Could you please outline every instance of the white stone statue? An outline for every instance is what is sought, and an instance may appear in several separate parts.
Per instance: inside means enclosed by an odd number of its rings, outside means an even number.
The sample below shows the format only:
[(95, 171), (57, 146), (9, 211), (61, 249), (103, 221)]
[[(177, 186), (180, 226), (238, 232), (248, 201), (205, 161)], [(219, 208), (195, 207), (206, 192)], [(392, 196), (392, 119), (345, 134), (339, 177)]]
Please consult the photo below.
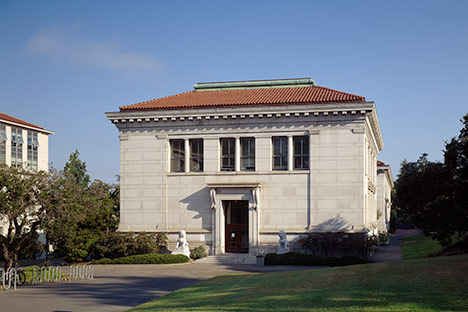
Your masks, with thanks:
[(285, 232), (286, 231), (281, 230), (278, 235), (279, 235), (280, 238), (278, 244), (277, 250), (277, 254), (282, 254), (290, 252), (289, 243), (288, 245), (287, 236)]
[(176, 248), (172, 253), (173, 254), (182, 254), (190, 258), (190, 252), (188, 244), (186, 237), (186, 232), (183, 230), (182, 229), (179, 233), (179, 237), (177, 241)]

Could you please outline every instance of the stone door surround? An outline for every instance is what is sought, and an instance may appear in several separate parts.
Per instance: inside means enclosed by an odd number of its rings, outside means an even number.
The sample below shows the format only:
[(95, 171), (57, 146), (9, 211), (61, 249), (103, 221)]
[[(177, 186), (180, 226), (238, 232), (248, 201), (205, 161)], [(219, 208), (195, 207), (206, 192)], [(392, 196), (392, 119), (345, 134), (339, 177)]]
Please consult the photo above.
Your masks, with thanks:
[(212, 214), (212, 241), (213, 243), (210, 252), (213, 255), (223, 254), (226, 253), (225, 230), (225, 212), (222, 205), (222, 200), (248, 200), (248, 222), (249, 254), (254, 255), (259, 244), (259, 217), (261, 190), (262, 185), (259, 183), (209, 183)]

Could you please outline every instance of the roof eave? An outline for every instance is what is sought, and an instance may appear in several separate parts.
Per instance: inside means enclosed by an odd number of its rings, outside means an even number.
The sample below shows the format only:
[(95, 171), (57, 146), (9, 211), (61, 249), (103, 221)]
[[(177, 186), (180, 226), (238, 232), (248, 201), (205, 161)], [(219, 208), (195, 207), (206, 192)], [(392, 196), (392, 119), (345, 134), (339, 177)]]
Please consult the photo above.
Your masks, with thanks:
[(0, 122), (11, 125), (17, 127), (33, 130), (39, 132), (41, 132), (48, 135), (53, 134), (55, 134), (55, 132), (44, 129), (45, 128), (35, 127), (31, 126), (3, 119), (0, 119)]

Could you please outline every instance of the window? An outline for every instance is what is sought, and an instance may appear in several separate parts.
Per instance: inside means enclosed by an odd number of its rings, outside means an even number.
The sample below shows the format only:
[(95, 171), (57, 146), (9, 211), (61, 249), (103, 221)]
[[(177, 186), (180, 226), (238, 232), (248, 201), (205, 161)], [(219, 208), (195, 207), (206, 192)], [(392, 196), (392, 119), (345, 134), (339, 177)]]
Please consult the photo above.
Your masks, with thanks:
[(39, 147), (38, 139), (38, 135), (36, 132), (28, 131), (27, 142), (27, 164), (28, 168), (34, 170), (38, 171), (38, 145)]
[(287, 159), (288, 145), (288, 141), (287, 137), (274, 137), (272, 138), (273, 148), (273, 170), (287, 170), (288, 168)]
[(235, 169), (235, 139), (231, 138), (226, 138), (228, 139), (220, 139), (221, 149), (221, 170), (224, 171), (234, 171)]
[(241, 170), (246, 171), (254, 171), (255, 169), (255, 138), (241, 138), (240, 140), (241, 152)]
[(5, 164), (6, 162), (6, 143), (7, 139), (6, 134), (6, 130), (4, 125), (0, 125), (0, 164)]
[(171, 172), (184, 172), (185, 170), (185, 158), (184, 145), (184, 141), (182, 140), (170, 140), (171, 152)]
[(203, 170), (203, 155), (204, 157), (203, 148), (203, 141), (204, 140), (200, 139), (189, 140), (190, 146), (190, 171), (197, 172), (202, 172)]
[(23, 154), (22, 152), (23, 146), (22, 129), (20, 128), (15, 127), (11, 127), (11, 165), (17, 167), (22, 167), (23, 159)]
[(296, 170), (300, 170), (309, 169), (309, 137), (305, 136), (299, 136), (293, 138), (294, 153), (294, 169)]

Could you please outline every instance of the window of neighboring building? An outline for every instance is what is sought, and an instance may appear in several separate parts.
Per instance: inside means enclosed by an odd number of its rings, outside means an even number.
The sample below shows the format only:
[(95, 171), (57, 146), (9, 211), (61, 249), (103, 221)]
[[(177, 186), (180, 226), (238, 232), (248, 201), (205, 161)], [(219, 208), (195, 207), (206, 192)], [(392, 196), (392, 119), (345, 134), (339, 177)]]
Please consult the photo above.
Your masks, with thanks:
[(171, 152), (171, 172), (184, 172), (185, 170), (185, 159), (184, 144), (184, 140), (170, 140)]
[(241, 152), (241, 170), (246, 171), (254, 171), (255, 169), (255, 138), (241, 138), (240, 140)]
[(11, 127), (11, 165), (17, 167), (22, 167), (23, 161), (23, 154), (22, 152), (23, 146), (22, 129), (20, 128), (15, 127)]
[(294, 169), (296, 170), (300, 170), (309, 169), (309, 137), (307, 136), (299, 136), (297, 137), (293, 137), (294, 155), (293, 154), (294, 165)]
[(189, 141), (190, 145), (190, 171), (197, 172), (201, 172), (204, 170), (203, 161), (204, 152), (203, 151), (203, 140), (201, 139), (194, 139)]
[(288, 160), (287, 154), (288, 156), (288, 141), (287, 137), (274, 137), (272, 138), (273, 150), (273, 170), (286, 170), (288, 169), (287, 158)]
[(37, 132), (29, 131), (28, 130), (27, 139), (27, 164), (28, 168), (38, 171), (38, 147), (39, 145), (38, 140), (38, 136)]
[(0, 164), (5, 164), (6, 162), (6, 144), (7, 138), (6, 133), (6, 129), (4, 125), (0, 125)]
[(233, 138), (228, 138), (226, 139), (220, 139), (221, 149), (221, 170), (224, 171), (234, 171), (235, 169), (235, 139)]

